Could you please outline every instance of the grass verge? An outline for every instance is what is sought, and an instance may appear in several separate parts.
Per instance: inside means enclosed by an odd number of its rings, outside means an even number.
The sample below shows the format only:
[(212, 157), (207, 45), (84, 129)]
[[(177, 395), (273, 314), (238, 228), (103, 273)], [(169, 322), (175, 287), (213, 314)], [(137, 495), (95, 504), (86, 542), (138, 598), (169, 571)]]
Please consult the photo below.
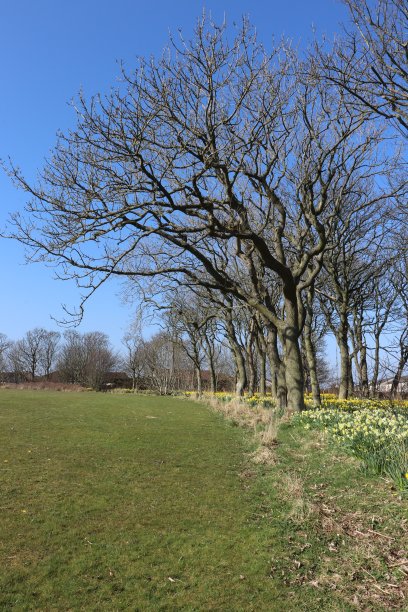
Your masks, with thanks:
[(275, 414), (259, 409), (252, 411), (243, 403), (232, 402), (228, 405), (213, 403), (213, 407), (234, 423), (253, 432), (258, 445), (251, 456), (251, 461), (262, 468), (258, 484), (265, 499), (265, 507), (269, 507), (269, 518), (279, 534), (279, 541), (288, 543), (281, 555), (277, 555), (271, 566), (271, 575), (280, 576), (294, 598), (300, 592), (304, 599), (301, 604), (290, 603), (302, 610), (314, 609), (337, 610), (408, 610), (408, 498), (398, 488), (392, 478), (379, 478), (376, 472), (345, 452), (336, 444), (332, 444), (326, 431), (305, 430), (302, 419), (279, 419)]

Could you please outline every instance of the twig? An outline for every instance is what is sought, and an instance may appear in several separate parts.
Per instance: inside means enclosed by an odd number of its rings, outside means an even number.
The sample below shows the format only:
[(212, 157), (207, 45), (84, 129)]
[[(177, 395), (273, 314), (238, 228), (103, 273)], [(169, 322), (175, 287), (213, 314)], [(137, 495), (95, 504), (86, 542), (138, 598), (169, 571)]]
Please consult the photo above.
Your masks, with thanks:
[(396, 567), (403, 565), (408, 565), (408, 559), (403, 559), (399, 561), (388, 565), (389, 568)]
[(381, 533), (371, 529), (367, 529), (368, 532), (381, 537), (388, 539), (392, 541), (396, 539), (395, 538)]

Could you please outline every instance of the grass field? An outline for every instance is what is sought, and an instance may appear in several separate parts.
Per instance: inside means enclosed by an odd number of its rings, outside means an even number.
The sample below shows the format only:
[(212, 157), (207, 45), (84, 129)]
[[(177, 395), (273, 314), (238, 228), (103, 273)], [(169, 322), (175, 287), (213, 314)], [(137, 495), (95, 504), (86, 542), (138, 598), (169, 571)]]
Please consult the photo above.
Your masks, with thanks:
[(324, 446), (319, 434), (288, 425), (283, 427), (273, 467), (255, 466), (248, 461), (252, 448), (249, 434), (202, 405), (181, 399), (87, 393), (64, 393), (0, 390), (0, 567), (0, 610), (211, 610), (240, 611), (402, 609), (405, 585), (404, 560), (407, 509), (388, 484), (360, 473), (351, 458), (344, 461)]

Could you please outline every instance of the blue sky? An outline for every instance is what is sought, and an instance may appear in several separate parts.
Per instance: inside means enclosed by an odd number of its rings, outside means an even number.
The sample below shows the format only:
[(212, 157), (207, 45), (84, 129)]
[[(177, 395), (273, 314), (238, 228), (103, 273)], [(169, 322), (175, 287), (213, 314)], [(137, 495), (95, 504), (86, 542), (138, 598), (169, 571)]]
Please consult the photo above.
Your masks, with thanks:
[[(74, 124), (74, 114), (68, 103), (81, 88), (86, 96), (105, 91), (115, 84), (119, 74), (118, 61), (123, 60), (128, 68), (132, 67), (137, 56), (159, 55), (166, 44), (169, 32), (182, 28), (184, 34), (189, 35), (204, 7), (218, 22), (226, 16), (228, 22), (241, 19), (242, 15), (248, 15), (265, 45), (270, 46), (273, 37), (287, 36), (302, 47), (311, 37), (313, 28), (331, 38), (346, 18), (345, 8), (338, 0), (217, 0), (203, 2), (199, 0), (152, 0), (148, 2), (136, 0), (71, 0), (67, 2), (52, 0), (1, 0), (0, 5), (0, 159), (11, 157), (29, 179), (33, 179), (54, 144), (57, 130), (65, 130)], [(58, 328), (52, 318), (63, 318), (62, 303), (74, 308), (79, 302), (79, 293), (74, 284), (55, 280), (55, 271), (40, 264), (25, 264), (23, 246), (0, 238), (0, 260), (2, 264), (2, 297), (0, 301), (0, 331), (13, 339), (21, 338), (27, 330), (39, 326), (54, 330)], [(112, 282), (101, 289), (89, 303), (79, 331), (99, 330), (108, 333), (114, 345), (119, 348), (122, 335), (132, 318), (132, 308), (121, 301), (121, 284)], [(0, 171), (0, 227), (4, 226), (8, 213), (23, 208), (26, 197), (24, 193), (15, 190), (6, 176)]]

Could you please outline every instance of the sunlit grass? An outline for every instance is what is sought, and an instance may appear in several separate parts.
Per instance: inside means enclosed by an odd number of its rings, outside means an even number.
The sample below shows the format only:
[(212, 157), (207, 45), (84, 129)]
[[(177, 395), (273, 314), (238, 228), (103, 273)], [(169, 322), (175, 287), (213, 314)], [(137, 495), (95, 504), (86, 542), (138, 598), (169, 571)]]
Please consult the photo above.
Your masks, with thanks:
[(269, 576), (269, 542), (275, 538), (273, 525), (256, 521), (263, 498), (255, 484), (257, 478), (243, 479), (241, 475), (246, 469), (248, 445), (244, 431), (233, 426), (203, 406), (180, 399), (125, 395), (8, 391), (0, 392), (0, 462), (1, 506), (0, 545), (0, 609), (77, 610), (275, 610), (291, 598), (278, 579)]
[[(0, 484), (1, 488), (0, 557), (0, 610), (173, 610), (280, 611), (353, 609), (352, 598), (377, 602), (377, 596), (387, 603), (399, 601), (398, 566), (388, 572), (386, 563), (401, 563), (394, 546), (394, 530), (399, 530), (398, 551), (404, 546), (400, 505), (383, 483), (357, 473), (355, 465), (342, 460), (316, 438), (315, 432), (304, 431), (300, 425), (284, 424), (279, 432), (271, 431), (268, 462), (257, 453), (252, 431), (236, 426), (244, 422), (235, 410), (235, 420), (228, 421), (202, 405), (182, 399), (125, 395), (0, 391)], [(354, 528), (364, 535), (361, 548), (356, 549), (356, 535), (348, 535), (344, 522), (329, 529), (320, 522), (319, 508), (332, 507), (334, 498), (339, 514), (360, 513)], [(373, 514), (391, 543), (380, 550), (374, 546), (367, 558), (367, 524), (373, 527)], [(267, 410), (247, 406), (246, 415), (264, 427)], [(382, 591), (368, 591), (362, 568), (374, 573)], [(334, 531), (346, 542), (333, 552)], [(353, 579), (353, 563), (357, 566), (358, 582)], [(342, 575), (336, 591), (334, 575)], [(387, 587), (391, 579), (397, 587)]]

